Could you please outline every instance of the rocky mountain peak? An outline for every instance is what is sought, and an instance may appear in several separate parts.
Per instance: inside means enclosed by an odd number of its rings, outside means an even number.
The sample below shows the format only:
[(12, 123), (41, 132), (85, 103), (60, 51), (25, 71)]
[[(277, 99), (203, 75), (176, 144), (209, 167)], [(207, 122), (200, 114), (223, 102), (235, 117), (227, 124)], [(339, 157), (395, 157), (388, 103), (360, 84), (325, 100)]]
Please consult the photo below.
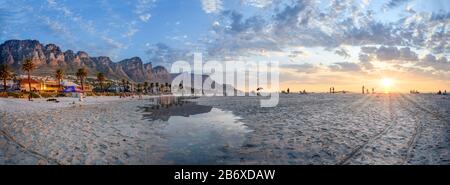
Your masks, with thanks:
[(55, 44), (42, 45), (38, 40), (9, 40), (0, 45), (0, 64), (7, 64), (11, 66), (14, 71), (19, 74), (23, 73), (20, 68), (24, 60), (30, 57), (38, 68), (34, 72), (35, 75), (52, 75), (56, 69), (64, 69), (67, 74), (75, 73), (78, 68), (84, 67), (88, 69), (90, 75), (94, 75), (99, 72), (104, 73), (108, 78), (117, 80), (124, 79), (131, 80), (136, 82), (153, 81), (167, 81), (169, 76), (166, 69), (162, 70), (163, 67), (152, 68), (152, 64), (148, 63), (144, 64), (142, 60), (138, 57), (133, 57), (129, 59), (125, 59), (119, 62), (115, 63), (108, 57), (104, 56), (94, 57), (90, 57), (88, 53), (84, 51), (75, 52), (71, 50), (61, 51), (60, 47)]
[(76, 55), (80, 58), (89, 58), (89, 56), (86, 52), (82, 51), (78, 51)]

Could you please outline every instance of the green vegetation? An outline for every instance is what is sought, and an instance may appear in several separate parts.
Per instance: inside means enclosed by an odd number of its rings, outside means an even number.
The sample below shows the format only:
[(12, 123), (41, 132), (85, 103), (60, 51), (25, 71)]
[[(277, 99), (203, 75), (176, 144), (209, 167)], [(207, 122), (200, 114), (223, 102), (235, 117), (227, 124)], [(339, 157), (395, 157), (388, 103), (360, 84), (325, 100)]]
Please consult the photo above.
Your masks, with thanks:
[[(29, 90), (30, 92), (32, 91), (31, 86), (31, 73), (35, 68), (36, 67), (32, 60), (28, 58), (29, 59), (25, 59), (24, 63), (22, 65), (22, 70), (26, 72), (27, 72), (29, 86)], [(31, 101), (32, 97), (32, 92), (29, 97), (29, 101)]]

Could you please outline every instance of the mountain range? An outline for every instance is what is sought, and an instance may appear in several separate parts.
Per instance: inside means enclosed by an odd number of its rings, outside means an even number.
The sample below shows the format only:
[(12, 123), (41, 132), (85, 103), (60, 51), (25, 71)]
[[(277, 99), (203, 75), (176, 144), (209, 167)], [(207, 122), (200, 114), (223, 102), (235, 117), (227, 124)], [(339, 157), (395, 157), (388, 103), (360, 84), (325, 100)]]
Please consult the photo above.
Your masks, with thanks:
[(110, 58), (105, 56), (91, 57), (87, 52), (81, 51), (75, 52), (71, 50), (63, 51), (55, 44), (42, 45), (38, 40), (9, 40), (0, 45), (0, 64), (7, 64), (11, 67), (13, 71), (19, 74), (24, 74), (21, 70), (21, 66), (25, 59), (30, 58), (36, 66), (36, 70), (32, 72), (35, 75), (53, 75), (57, 69), (63, 69), (66, 74), (75, 74), (78, 69), (83, 67), (87, 69), (89, 75), (93, 76), (100, 72), (104, 74), (107, 78), (119, 80), (122, 79), (130, 80), (135, 82), (154, 81), (168, 81), (171, 77), (170, 73), (162, 66), (153, 67), (151, 63), (145, 63), (138, 57), (134, 57), (129, 59), (125, 59), (118, 62), (113, 62)]

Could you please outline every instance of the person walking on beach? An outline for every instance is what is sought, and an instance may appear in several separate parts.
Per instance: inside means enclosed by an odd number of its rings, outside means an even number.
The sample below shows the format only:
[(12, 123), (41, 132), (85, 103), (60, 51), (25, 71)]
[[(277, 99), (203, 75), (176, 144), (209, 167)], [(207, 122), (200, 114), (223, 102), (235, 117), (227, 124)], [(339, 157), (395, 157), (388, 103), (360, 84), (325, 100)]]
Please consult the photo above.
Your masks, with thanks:
[(83, 93), (79, 93), (79, 101), (82, 102), (83, 102), (84, 98), (83, 100)]
[(363, 84), (362, 89), (362, 94), (365, 94), (365, 88)]

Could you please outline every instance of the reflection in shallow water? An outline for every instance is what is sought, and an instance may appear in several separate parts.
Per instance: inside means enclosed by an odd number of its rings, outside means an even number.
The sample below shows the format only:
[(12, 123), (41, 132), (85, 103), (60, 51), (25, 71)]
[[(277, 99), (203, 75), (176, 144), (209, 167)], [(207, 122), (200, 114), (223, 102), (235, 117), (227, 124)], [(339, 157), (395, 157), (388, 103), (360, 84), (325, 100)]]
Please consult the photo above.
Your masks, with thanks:
[(170, 97), (164, 97), (153, 100), (152, 106), (146, 107), (141, 107), (144, 111), (144, 119), (152, 121), (161, 120), (168, 123), (162, 130), (161, 134), (167, 139), (168, 151), (163, 159), (178, 164), (220, 164), (224, 160), (231, 157), (231, 152), (241, 146), (245, 140), (245, 136), (249, 131), (245, 125), (238, 120), (241, 119), (230, 112), (208, 106), (198, 105), (185, 99)]
[(210, 112), (212, 108), (211, 106), (196, 105), (198, 104), (188, 101), (184, 98), (169, 96), (162, 97), (156, 98), (151, 99), (152, 105), (145, 107), (141, 107), (144, 111), (144, 119), (152, 121), (159, 120), (168, 121), (171, 116), (179, 116), (188, 117), (192, 115), (200, 114)]

